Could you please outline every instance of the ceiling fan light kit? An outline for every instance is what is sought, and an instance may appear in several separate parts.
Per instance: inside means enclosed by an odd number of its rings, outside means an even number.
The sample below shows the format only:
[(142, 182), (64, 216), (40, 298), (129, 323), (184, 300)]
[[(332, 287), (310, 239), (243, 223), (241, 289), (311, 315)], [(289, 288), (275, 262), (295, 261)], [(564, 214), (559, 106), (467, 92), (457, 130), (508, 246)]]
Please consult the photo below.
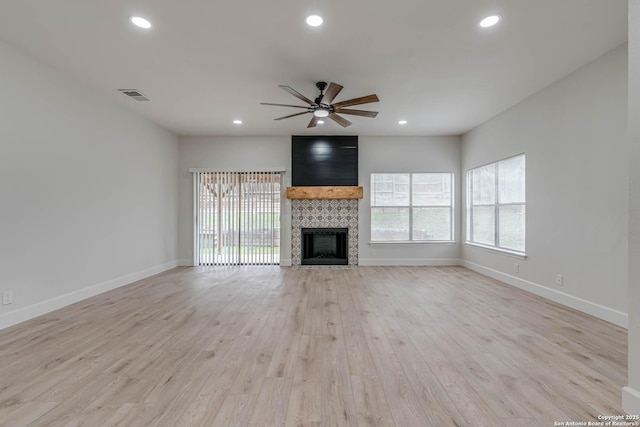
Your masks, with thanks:
[(316, 86), (320, 91), (320, 95), (313, 101), (290, 87), (285, 85), (280, 85), (279, 87), (306, 103), (307, 106), (271, 103), (261, 103), (261, 105), (279, 106), (305, 109), (308, 111), (287, 115), (273, 120), (280, 120), (310, 113), (314, 114), (307, 127), (310, 128), (317, 126), (320, 118), (328, 117), (343, 127), (349, 127), (352, 123), (339, 114), (347, 114), (373, 118), (377, 116), (378, 112), (364, 110), (346, 109), (346, 107), (376, 102), (380, 102), (376, 94), (351, 99), (332, 104), (333, 101), (344, 87), (335, 83), (317, 82)]

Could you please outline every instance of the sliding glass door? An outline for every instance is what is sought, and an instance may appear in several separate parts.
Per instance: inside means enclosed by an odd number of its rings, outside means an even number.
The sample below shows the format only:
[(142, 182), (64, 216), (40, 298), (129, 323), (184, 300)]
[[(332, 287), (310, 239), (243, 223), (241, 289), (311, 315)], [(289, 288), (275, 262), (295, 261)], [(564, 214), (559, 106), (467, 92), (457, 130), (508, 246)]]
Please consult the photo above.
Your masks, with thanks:
[(194, 257), (196, 265), (272, 265), (280, 263), (280, 226), (281, 176), (280, 172), (194, 172), (194, 213)]

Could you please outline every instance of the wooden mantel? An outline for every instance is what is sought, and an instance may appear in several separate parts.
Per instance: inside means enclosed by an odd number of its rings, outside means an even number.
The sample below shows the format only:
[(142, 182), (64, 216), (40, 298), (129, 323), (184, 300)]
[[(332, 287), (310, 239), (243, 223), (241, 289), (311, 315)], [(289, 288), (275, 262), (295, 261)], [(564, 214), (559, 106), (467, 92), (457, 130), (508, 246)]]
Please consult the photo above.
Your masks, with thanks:
[(363, 199), (363, 186), (297, 186), (295, 187), (287, 187), (286, 192), (287, 199), (303, 199), (312, 200), (323, 199), (327, 200), (344, 199)]

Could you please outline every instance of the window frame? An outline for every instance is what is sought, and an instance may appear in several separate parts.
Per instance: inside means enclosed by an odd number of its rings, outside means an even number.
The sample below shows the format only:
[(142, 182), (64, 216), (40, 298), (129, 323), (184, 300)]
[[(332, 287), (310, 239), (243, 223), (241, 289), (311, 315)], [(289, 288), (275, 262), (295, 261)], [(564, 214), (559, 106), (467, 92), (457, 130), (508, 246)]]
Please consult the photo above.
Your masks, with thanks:
[[(371, 172), (369, 182), (370, 186), (369, 193), (370, 198), (369, 202), (370, 214), (369, 228), (370, 234), (370, 244), (455, 244), (455, 172)], [(408, 240), (373, 240), (373, 211), (377, 208), (382, 209), (387, 208), (404, 209), (408, 210), (409, 219)], [(451, 238), (447, 240), (435, 239), (427, 240), (413, 238), (414, 230), (414, 209), (437, 208), (445, 208), (449, 209), (450, 225), (449, 234)], [(450, 177), (450, 200), (448, 205), (413, 205), (414, 195), (414, 175), (424, 175), (422, 174), (447, 175)], [(371, 185), (374, 175), (409, 175), (409, 204), (385, 205), (373, 205), (374, 195), (374, 190), (373, 185)], [(395, 182), (394, 187), (393, 191), (395, 191)]]
[[(466, 182), (467, 186), (466, 191), (467, 207), (465, 244), (503, 253), (519, 257), (526, 258), (526, 157), (526, 153), (520, 153), (515, 155), (501, 159), (497, 161), (475, 167), (467, 170)], [(524, 179), (525, 185), (524, 202), (516, 202), (500, 203), (500, 187), (499, 182), (500, 164), (518, 157), (524, 157)], [(521, 251), (516, 249), (505, 247), (500, 245), (500, 208), (509, 206), (522, 206), (524, 209), (525, 222), (523, 235), (524, 239), (524, 250)], [(473, 191), (473, 172), (489, 166), (494, 166), (494, 202), (473, 204), (473, 200), (474, 196)], [(494, 215), (494, 243), (493, 245), (472, 240), (474, 233), (473, 227), (474, 219), (473, 213), (474, 209), (480, 207), (492, 207)]]

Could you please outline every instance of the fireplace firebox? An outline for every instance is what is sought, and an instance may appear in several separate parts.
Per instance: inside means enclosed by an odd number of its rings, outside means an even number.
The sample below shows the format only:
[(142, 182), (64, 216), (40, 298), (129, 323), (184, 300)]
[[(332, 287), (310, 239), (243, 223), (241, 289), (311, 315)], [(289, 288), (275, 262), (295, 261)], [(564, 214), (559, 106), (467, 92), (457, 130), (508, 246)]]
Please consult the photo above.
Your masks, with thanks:
[(302, 228), (301, 231), (301, 265), (348, 265), (348, 228)]

